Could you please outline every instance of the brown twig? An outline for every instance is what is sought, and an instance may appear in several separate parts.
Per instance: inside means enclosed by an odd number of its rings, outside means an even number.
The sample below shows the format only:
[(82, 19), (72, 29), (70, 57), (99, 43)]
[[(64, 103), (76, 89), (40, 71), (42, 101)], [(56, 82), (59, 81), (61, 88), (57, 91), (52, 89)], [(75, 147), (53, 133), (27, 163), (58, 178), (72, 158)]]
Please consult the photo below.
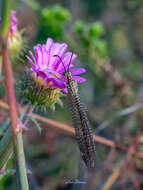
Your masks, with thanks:
[[(73, 135), (75, 134), (74, 129), (75, 128), (73, 128), (68, 125), (52, 120), (41, 116), (33, 113), (32, 115), (33, 117), (41, 122), (45, 123), (46, 124), (50, 127), (52, 128), (50, 129), (56, 129), (61, 130), (68, 133)], [(106, 138), (95, 135), (94, 136), (94, 141), (101, 144), (108, 146), (112, 148), (116, 148), (120, 150), (125, 150), (122, 147), (122, 146), (117, 147), (116, 143), (114, 141), (107, 139)], [(4, 102), (0, 101), (0, 107), (1, 107), (8, 110), (9, 108), (8, 104), (7, 104)], [(137, 152), (133, 155), (135, 156), (139, 158), (139, 159), (143, 159), (143, 153), (141, 152)], [(24, 108), (20, 108), (22, 107), (19, 108), (20, 112), (23, 112), (24, 110)]]
[[(65, 124), (49, 119), (36, 114), (32, 113), (32, 116), (36, 119), (42, 122), (47, 124), (48, 125), (53, 128), (59, 129), (65, 132), (69, 133), (73, 135), (75, 134), (74, 130), (75, 129), (69, 126), (70, 125)], [(115, 143), (112, 141), (96, 135), (94, 135), (94, 140), (97, 142), (111, 147), (114, 148), (116, 147)], [(0, 107), (1, 107), (8, 110), (9, 108), (8, 103), (7, 105), (4, 101), (3, 103), (0, 99)], [(23, 110), (25, 109), (20, 107), (19, 110), (21, 112), (25, 111)]]

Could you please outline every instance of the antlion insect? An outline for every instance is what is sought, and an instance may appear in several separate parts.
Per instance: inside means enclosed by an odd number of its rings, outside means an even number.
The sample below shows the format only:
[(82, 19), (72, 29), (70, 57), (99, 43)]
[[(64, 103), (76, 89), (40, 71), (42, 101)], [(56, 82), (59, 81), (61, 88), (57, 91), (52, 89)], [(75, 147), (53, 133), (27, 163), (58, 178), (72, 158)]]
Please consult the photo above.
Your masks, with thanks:
[(73, 54), (74, 53), (72, 53), (68, 67), (66, 68), (62, 60), (59, 55), (55, 55), (53, 56), (58, 57), (63, 65), (64, 69), (64, 73), (63, 73), (66, 79), (66, 86), (68, 90), (68, 94), (70, 101), (72, 105), (72, 111), (73, 121), (75, 129), (75, 134), (79, 147), (82, 157), (89, 171), (94, 171), (96, 168), (96, 152), (93, 137), (89, 124), (88, 118), (84, 107), (80, 100), (79, 94), (78, 91), (78, 86), (76, 81), (72, 79), (72, 77), (71, 73), (69, 69), (71, 62)]

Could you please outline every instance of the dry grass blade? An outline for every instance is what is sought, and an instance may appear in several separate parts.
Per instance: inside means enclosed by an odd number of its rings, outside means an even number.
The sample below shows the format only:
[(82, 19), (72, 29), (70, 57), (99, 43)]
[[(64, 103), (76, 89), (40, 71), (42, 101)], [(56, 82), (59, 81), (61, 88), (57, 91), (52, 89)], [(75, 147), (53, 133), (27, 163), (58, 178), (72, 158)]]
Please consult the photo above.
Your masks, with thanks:
[(105, 183), (102, 189), (103, 190), (109, 190), (111, 187), (119, 177), (120, 175), (122, 163), (118, 168), (117, 167), (109, 177)]

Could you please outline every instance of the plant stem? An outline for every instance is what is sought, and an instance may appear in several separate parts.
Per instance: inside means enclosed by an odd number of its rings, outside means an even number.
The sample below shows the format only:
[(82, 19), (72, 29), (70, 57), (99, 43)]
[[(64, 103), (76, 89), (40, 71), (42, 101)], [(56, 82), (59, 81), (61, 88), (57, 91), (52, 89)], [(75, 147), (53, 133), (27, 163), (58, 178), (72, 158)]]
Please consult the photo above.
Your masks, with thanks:
[(24, 125), (26, 125), (28, 121), (27, 116), (30, 116), (32, 113), (34, 109), (34, 106), (30, 106), (32, 105), (29, 103), (26, 108), (20, 119)]
[(18, 179), (18, 184), (19, 188), (17, 189), (24, 190), (29, 190), (28, 184), (27, 173), (26, 165), (25, 161), (25, 157), (23, 149), (23, 143), (22, 132), (21, 132), (17, 134), (16, 137), (17, 144), (16, 148), (17, 154), (17, 159), (16, 168), (18, 171), (16, 175), (17, 175)]
[(10, 61), (9, 59), (8, 46), (8, 33), (9, 23), (10, 7), (11, 1), (9, 0), (3, 0), (3, 4), (2, 24), (1, 36), (2, 46), (2, 54), (4, 70), (5, 79), (6, 83), (6, 87), (9, 105), (10, 111), (11, 126), (12, 132), (12, 136), (13, 144), (15, 159), (16, 166), (16, 170), (18, 189), (23, 190), (29, 190), (27, 177), (26, 170), (25, 159), (23, 147), (23, 142), (21, 128), (19, 124), (18, 123), (18, 119), (16, 107), (16, 100), (15, 96), (13, 83), (13, 79)]
[(5, 38), (6, 36), (7, 38), (7, 35), (9, 27), (9, 18), (10, 14), (11, 0), (3, 0), (2, 5), (2, 23), (1, 32), (1, 36)]

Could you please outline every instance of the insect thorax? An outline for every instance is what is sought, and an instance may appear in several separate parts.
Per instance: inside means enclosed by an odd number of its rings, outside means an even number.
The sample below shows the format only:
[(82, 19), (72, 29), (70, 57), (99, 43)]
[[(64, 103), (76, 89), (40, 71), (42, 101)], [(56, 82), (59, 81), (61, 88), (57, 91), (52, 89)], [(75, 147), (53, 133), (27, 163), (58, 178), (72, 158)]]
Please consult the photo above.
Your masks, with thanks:
[(78, 90), (78, 88), (77, 81), (73, 80), (72, 77), (71, 72), (66, 72), (65, 75), (66, 79), (66, 83), (68, 90), (69, 91), (73, 94), (77, 94)]

